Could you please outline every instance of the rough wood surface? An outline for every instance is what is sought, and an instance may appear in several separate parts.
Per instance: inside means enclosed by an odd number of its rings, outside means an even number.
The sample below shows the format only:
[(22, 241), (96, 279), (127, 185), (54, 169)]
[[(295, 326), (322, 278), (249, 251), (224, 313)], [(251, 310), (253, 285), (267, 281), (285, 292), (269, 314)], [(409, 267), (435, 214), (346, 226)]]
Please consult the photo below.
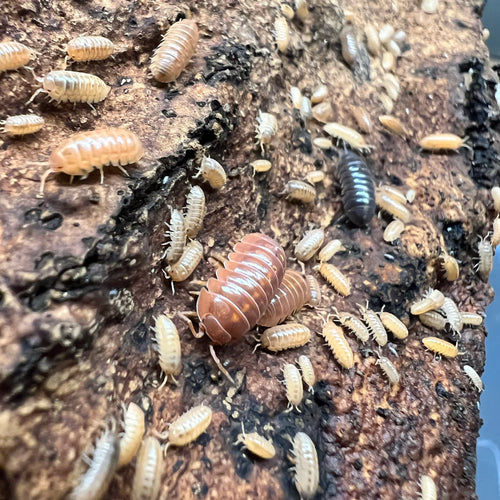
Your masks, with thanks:
[[(289, 469), (290, 436), (305, 430), (316, 444), (320, 465), (320, 488), (316, 498), (361, 499), (417, 499), (421, 474), (433, 476), (441, 499), (475, 499), (476, 441), (480, 424), (477, 394), (460, 367), (467, 363), (483, 371), (485, 327), (465, 328), (458, 342), (464, 356), (438, 362), (420, 343), (431, 332), (408, 314), (409, 302), (433, 285), (458, 302), (460, 309), (482, 313), (492, 298), (492, 289), (473, 270), (478, 235), (486, 235), (494, 215), (486, 187), (500, 183), (493, 143), (499, 115), (492, 98), (495, 81), (481, 35), (481, 1), (450, 0), (440, 3), (438, 14), (423, 16), (416, 1), (353, 2), (311, 1), (309, 20), (291, 22), (292, 44), (286, 55), (277, 52), (272, 33), (280, 5), (269, 2), (182, 2), (25, 0), (0, 4), (0, 39), (18, 40), (39, 51), (33, 66), (38, 76), (64, 66), (64, 44), (80, 34), (106, 35), (119, 47), (113, 59), (95, 63), (73, 63), (68, 69), (94, 72), (112, 86), (110, 96), (93, 111), (87, 105), (57, 105), (40, 95), (31, 108), (44, 116), (48, 126), (36, 135), (19, 139), (3, 138), (0, 154), (0, 499), (60, 499), (69, 493), (87, 467), (80, 456), (94, 443), (103, 423), (121, 419), (120, 402), (136, 401), (146, 412), (148, 431), (162, 431), (179, 413), (204, 402), (215, 411), (212, 425), (192, 446), (168, 451), (162, 482), (161, 498), (298, 498)], [(341, 238), (349, 251), (335, 256), (335, 262), (352, 280), (353, 294), (344, 300), (324, 284), (322, 307), (302, 310), (297, 316), (314, 331), (312, 342), (299, 350), (274, 354), (257, 350), (252, 336), (217, 351), (238, 383), (234, 388), (218, 373), (209, 355), (207, 339), (195, 340), (181, 321), (175, 320), (182, 336), (183, 368), (178, 384), (158, 389), (161, 377), (150, 330), (155, 315), (194, 309), (189, 283), (177, 284), (175, 296), (161, 273), (163, 233), (172, 207), (183, 207), (188, 187), (204, 152), (224, 163), (230, 180), (220, 193), (205, 186), (209, 210), (199, 238), (207, 251), (225, 254), (242, 235), (257, 230), (275, 236), (284, 247), (293, 268), (293, 246), (308, 228), (322, 226), (330, 238)], [(364, 107), (377, 125), (366, 141), (375, 146), (368, 160), (377, 181), (416, 189), (412, 220), (397, 247), (383, 243), (382, 234), (390, 219), (375, 217), (367, 229), (358, 229), (340, 219), (342, 204), (335, 174), (336, 152), (329, 155), (310, 145), (312, 138), (322, 135), (321, 125), (311, 120), (304, 124), (289, 103), (290, 84), (309, 92), (326, 82), (336, 121), (353, 127), (352, 105)], [(104, 185), (96, 172), (71, 184), (64, 174), (49, 178), (44, 199), (37, 198), (39, 179), (46, 167), (39, 164), (68, 134), (108, 126), (127, 126), (141, 137), (148, 155), (124, 177), (114, 168), (106, 168)], [(333, 307), (353, 311), (367, 300), (376, 311), (383, 307), (410, 322), (410, 336), (394, 343), (399, 357), (390, 356), (402, 377), (400, 387), (393, 390), (376, 365), (375, 344), (358, 345), (352, 336), (348, 339), (355, 352), (355, 369), (342, 371), (319, 335), (324, 320)], [(342, 61), (339, 34), (344, 24), (344, 9), (351, 11), (360, 42), (364, 25), (389, 23), (408, 34), (396, 73), (402, 86), (393, 113), (401, 118), (411, 134), (406, 141), (379, 127), (377, 116), (385, 113), (379, 98), (383, 91), (380, 61), (369, 56), (364, 46), (353, 70)], [(195, 18), (202, 34), (195, 57), (174, 84), (158, 85), (148, 74), (149, 57), (170, 24), (181, 17)], [(296, 361), (302, 352), (311, 357), (320, 381), (298, 411), (287, 412), (281, 370), (284, 363)], [(25, 103), (38, 86), (28, 72), (0, 75), (2, 115), (25, 113)], [(258, 109), (278, 115), (279, 132), (268, 152), (273, 170), (254, 176), (248, 162), (261, 157), (254, 136)], [(290, 204), (279, 194), (286, 182), (319, 167), (328, 175), (312, 206)], [(252, 459), (234, 443), (244, 421), (247, 430), (266, 429), (277, 447), (276, 457), (267, 462)], [(438, 130), (469, 136), (474, 153), (462, 149), (456, 154), (429, 154), (418, 151), (418, 138)], [(459, 281), (446, 283), (435, 258), (444, 246), (462, 262)], [(106, 498), (129, 498), (134, 469), (132, 464), (117, 473)], [(214, 275), (214, 262), (205, 258), (193, 277), (204, 280)]]

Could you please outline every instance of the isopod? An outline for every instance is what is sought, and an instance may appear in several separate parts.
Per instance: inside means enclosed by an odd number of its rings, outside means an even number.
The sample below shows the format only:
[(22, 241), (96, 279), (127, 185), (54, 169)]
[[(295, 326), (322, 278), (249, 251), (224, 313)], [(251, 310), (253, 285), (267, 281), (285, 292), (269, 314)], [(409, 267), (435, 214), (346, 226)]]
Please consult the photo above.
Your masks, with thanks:
[(170, 240), (168, 247), (163, 254), (161, 258), (166, 258), (168, 263), (172, 263), (178, 261), (182, 255), (184, 251), (186, 240), (186, 227), (184, 218), (180, 210), (172, 209), (170, 223), (168, 226), (170, 230), (165, 234)]
[(280, 194), (285, 195), (287, 199), (304, 203), (309, 203), (313, 202), (316, 196), (316, 191), (315, 187), (304, 181), (294, 179), (287, 182), (284, 189)]
[(367, 41), (367, 48), (371, 55), (376, 56), (374, 57), (380, 56), (381, 50), (381, 46), (379, 37), (378, 32), (374, 26), (370, 24), (367, 24), (364, 29)]
[(379, 33), (379, 39), (382, 44), (386, 45), (392, 38), (395, 32), (394, 27), (388, 24), (384, 24), (380, 30)]
[(197, 173), (194, 178), (201, 176), (214, 189), (221, 189), (225, 184), (227, 180), (227, 176), (225, 171), (221, 164), (213, 158), (207, 157), (203, 157), (201, 164)]
[(300, 260), (304, 262), (308, 261), (313, 257), (324, 242), (325, 235), (324, 230), (320, 228), (312, 230), (306, 232), (304, 236), (295, 247), (295, 256)]
[(310, 329), (299, 323), (288, 323), (269, 328), (264, 331), (259, 342), (263, 347), (273, 352), (275, 352), (300, 347), (309, 342), (310, 338)]
[(454, 281), (458, 279), (459, 275), (459, 266), (457, 260), (453, 257), (446, 253), (441, 253), (440, 257), (447, 281)]
[(470, 312), (461, 311), (461, 315), (462, 323), (466, 325), (478, 326), (482, 324), (483, 320), (482, 316), (478, 314)]
[(168, 445), (183, 446), (195, 440), (207, 429), (211, 422), (212, 416), (212, 411), (208, 406), (200, 405), (189, 410), (172, 422), (168, 430)]
[(404, 138), (408, 136), (408, 132), (403, 124), (399, 119), (394, 116), (390, 115), (380, 115), (379, 118), (380, 123), (387, 129), (392, 132)]
[(309, 14), (306, 0), (295, 0), (295, 11), (297, 16), (301, 21), (305, 21), (308, 17)]
[(384, 241), (391, 243), (399, 239), (402, 233), (405, 229), (404, 223), (398, 219), (394, 219), (391, 223), (390, 222), (384, 231), (383, 236)]
[(264, 145), (268, 145), (272, 143), (273, 138), (276, 134), (278, 129), (278, 123), (275, 115), (267, 112), (263, 112), (259, 110), (257, 121), (257, 134), (256, 136), (259, 141), (261, 145), (261, 148), (263, 151)]
[(388, 339), (386, 330), (381, 320), (377, 314), (373, 311), (367, 308), (359, 306), (363, 319), (377, 344), (382, 347), (386, 345)]
[(310, 294), (310, 298), (308, 304), (309, 305), (315, 307), (319, 306), (321, 302), (322, 295), (321, 290), (319, 283), (316, 278), (311, 274), (306, 275), (306, 280), (309, 287)]
[(42, 84), (42, 88), (37, 89), (28, 102), (27, 105), (34, 100), (39, 93), (48, 93), (51, 99), (59, 102), (83, 102), (91, 104), (103, 101), (108, 95), (111, 88), (100, 78), (92, 74), (80, 72), (61, 70), (56, 70), (50, 72), (42, 78), (36, 78)]
[(369, 168), (363, 158), (350, 151), (344, 151), (341, 155), (337, 168), (338, 175), (341, 188), (342, 198), (345, 213), (351, 222), (358, 226), (367, 226), (375, 213), (375, 193), (373, 177)]
[(494, 206), (494, 208), (497, 213), (500, 213), (500, 186), (495, 186), (491, 188), (491, 194)]
[(161, 478), (163, 470), (163, 453), (160, 444), (156, 438), (149, 436), (144, 439), (138, 454), (132, 488), (131, 500), (156, 500), (158, 496), (161, 485)]
[(372, 122), (367, 112), (361, 107), (356, 106), (351, 109), (351, 113), (355, 120), (359, 128), (363, 133), (367, 134), (371, 133), (373, 127)]
[(450, 298), (446, 297), (442, 305), (439, 310), (445, 317), (447, 321), (455, 332), (461, 332), (463, 326), (463, 322), (461, 314), (455, 302)]
[(268, 171), (272, 168), (272, 164), (270, 161), (263, 159), (258, 159), (260, 160), (256, 160), (250, 164), (252, 167), (254, 171), (254, 176), (255, 174), (256, 173), (263, 173)]
[(78, 175), (85, 179), (95, 168), (100, 171), (102, 185), (104, 177), (103, 167), (109, 165), (115, 166), (127, 175), (123, 165), (136, 163), (144, 156), (144, 150), (140, 140), (133, 132), (119, 128), (107, 128), (86, 132), (78, 132), (67, 139), (50, 154), (49, 163), (50, 169), (41, 176), (40, 194), (44, 192), (44, 186), (48, 175), (52, 172), (58, 173), (62, 172), (72, 177)]
[(392, 101), (396, 101), (400, 93), (400, 85), (398, 79), (393, 74), (389, 73), (385, 73), (383, 77), (383, 84), (386, 91), (388, 95)]
[(186, 200), (186, 212), (184, 216), (186, 235), (187, 238), (192, 238), (196, 237), (202, 227), (206, 209), (206, 203), (204, 191), (198, 186), (192, 186)]
[(328, 263), (322, 262), (313, 268), (314, 270), (318, 270), (325, 280), (329, 282), (336, 291), (340, 294), (344, 296), (349, 296), (351, 292), (351, 288), (350, 281), (337, 267)]
[(304, 381), (308, 387), (308, 392), (314, 392), (313, 386), (315, 385), (316, 381), (316, 377), (313, 366), (309, 358), (305, 355), (301, 355), (298, 360), (298, 363), (302, 372), (302, 377)]
[(327, 321), (324, 325), (322, 334), (329, 346), (335, 358), (342, 367), (349, 369), (354, 366), (354, 358), (352, 350), (343, 333), (342, 329), (331, 321)]
[(454, 358), (459, 354), (457, 346), (452, 344), (451, 343), (436, 337), (426, 337), (422, 339), (422, 342), (426, 348), (440, 355), (447, 357)]
[(186, 280), (194, 271), (200, 262), (203, 256), (203, 247), (201, 243), (195, 240), (191, 240), (184, 248), (184, 250), (180, 258), (174, 263), (167, 266), (165, 271), (172, 280), (174, 282), (180, 282)]
[(237, 440), (235, 444), (241, 443), (247, 449), (252, 453), (260, 458), (267, 459), (272, 459), (275, 455), (275, 448), (272, 441), (265, 438), (256, 432), (247, 433), (246, 434), (242, 423), (242, 433), (238, 434)]
[(309, 286), (305, 276), (296, 271), (287, 268), (284, 274), (283, 278), (275, 294), (271, 299), (265, 311), (258, 320), (257, 324), (262, 326), (269, 327), (275, 326), (300, 309), (309, 302), (311, 298)]
[(438, 8), (439, 0), (422, 0), (421, 6), (421, 10), (427, 14), (432, 14), (436, 13)]
[(68, 43), (67, 48), (68, 56), (75, 61), (92, 61), (103, 60), (111, 56), (114, 50), (114, 46), (113, 42), (106, 38), (101, 36), (81, 36), (73, 39)]
[(416, 195), (416, 191), (413, 189), (409, 189), (405, 194), (405, 195), (407, 202), (411, 204), (415, 199)]
[(488, 281), (490, 273), (493, 267), (493, 249), (491, 243), (485, 238), (481, 238), (478, 244), (479, 261), (477, 265), (477, 269), (480, 276), (484, 281)]
[(290, 410), (294, 407), (298, 410), (298, 407), (302, 401), (303, 397), (303, 387), (301, 375), (298, 369), (292, 364), (286, 363), (283, 368), (284, 381), (286, 388), (286, 395), (289, 402)]
[(427, 475), (423, 475), (420, 479), (421, 493), (421, 500), (437, 500), (437, 491), (436, 486), (434, 482), (431, 477)]
[(117, 467), (120, 467), (128, 464), (136, 454), (139, 449), (145, 429), (145, 418), (144, 413), (140, 407), (131, 401), (128, 408), (122, 403), (124, 413), (123, 422), (124, 433), (119, 442), (119, 455)]
[(292, 7), (289, 5), (285, 3), (282, 3), (280, 6), (280, 10), (284, 17), (288, 19), (288, 20), (292, 20), (294, 18), (295, 14), (295, 13)]
[(313, 498), (317, 491), (319, 484), (319, 470), (317, 453), (314, 443), (308, 435), (302, 432), (298, 432), (293, 439), (293, 451), (295, 467), (295, 485), (302, 499), (308, 500)]
[(393, 110), (394, 106), (394, 103), (390, 96), (384, 93), (380, 93), (378, 97), (385, 111), (390, 114)]
[(313, 144), (319, 148), (325, 150), (331, 149), (333, 146), (333, 144), (331, 140), (327, 138), (322, 137), (318, 137), (313, 139)]
[(407, 36), (406, 32), (402, 30), (399, 30), (393, 35), (392, 40), (401, 45), (404, 43), (407, 37)]
[(195, 331), (193, 325), (189, 323), (190, 328), (194, 336), (200, 338), (205, 332), (215, 344), (222, 345), (238, 339), (245, 335), (258, 321), (275, 295), (285, 273), (286, 259), (284, 251), (278, 243), (266, 235), (259, 233), (253, 233), (245, 236), (234, 248), (234, 252), (229, 254), (228, 260), (224, 264), (224, 268), (219, 268), (216, 272), (217, 279), (213, 278), (209, 279), (206, 287), (201, 290), (197, 303), (197, 313), (200, 321), (199, 332)]
[(387, 194), (380, 190), (375, 190), (375, 199), (376, 205), (386, 212), (390, 214), (394, 217), (401, 220), (403, 223), (407, 223), (411, 220), (412, 216), (410, 210), (404, 205), (396, 201)]
[(322, 102), (315, 105), (312, 109), (312, 115), (318, 122), (322, 123), (326, 123), (333, 118), (333, 110), (330, 102)]
[(314, 105), (315, 104), (322, 102), (328, 95), (328, 88), (326, 85), (322, 84), (316, 88), (313, 92), (311, 97), (311, 101)]
[(340, 251), (343, 251), (347, 249), (343, 245), (342, 241), (338, 239), (334, 239), (329, 241), (321, 250), (318, 255), (319, 262), (328, 262), (334, 255)]
[(406, 195), (398, 189), (393, 186), (389, 185), (380, 185), (377, 189), (377, 191), (386, 195), (395, 201), (403, 205), (407, 203)]
[(175, 81), (188, 64), (195, 52), (199, 37), (198, 29), (196, 24), (193, 20), (184, 19), (173, 24), (168, 30), (161, 43), (155, 51), (151, 60), (150, 69), (154, 78), (160, 82), (167, 83)]
[(274, 35), (276, 42), (279, 51), (283, 53), (287, 51), (290, 43), (290, 32), (288, 22), (285, 17), (280, 17), (275, 20), (274, 27)]
[(474, 368), (468, 365), (464, 365), (463, 368), (464, 371), (468, 376), (471, 380), (474, 385), (478, 390), (481, 393), (484, 389), (484, 385), (481, 379), (481, 378)]
[(182, 369), (181, 358), (181, 346), (178, 331), (173, 321), (163, 314), (160, 314), (156, 320), (153, 330), (155, 333), (155, 340), (156, 344), (155, 349), (158, 353), (160, 366), (165, 375), (165, 378), (162, 386), (166, 383), (169, 376), (177, 383), (174, 377), (178, 375)]
[(98, 500), (102, 498), (106, 492), (116, 469), (120, 452), (118, 439), (111, 430), (106, 430), (97, 441), (91, 463), (88, 470), (82, 477), (79, 484), (71, 493), (69, 498), (72, 500)]
[(309, 119), (313, 116), (313, 111), (310, 99), (306, 96), (302, 96), (300, 110), (301, 119), (305, 121)]
[(464, 143), (465, 140), (454, 134), (448, 133), (439, 133), (426, 136), (420, 140), (419, 145), (422, 149), (433, 151), (449, 151), (451, 150), (456, 151), (461, 147), (465, 147), (469, 148), (471, 147)]
[(353, 26), (349, 23), (347, 23), (342, 30), (339, 35), (341, 46), (342, 57), (349, 66), (353, 66), (357, 59), (359, 51), (358, 43), (356, 38), (356, 34)]
[(18, 42), (13, 41), (11, 42), (4, 42), (0, 43), (0, 72), (15, 70), (24, 66), (34, 57), (35, 53), (34, 51), (23, 44)]
[(302, 94), (299, 88), (293, 85), (290, 89), (290, 97), (294, 108), (299, 110), (301, 109), (302, 101)]
[(426, 312), (438, 309), (443, 305), (445, 301), (445, 297), (439, 290), (435, 290), (431, 288), (424, 294), (424, 298), (416, 302), (411, 306), (410, 310), (411, 314), (416, 315), (420, 315)]
[(433, 329), (438, 330), (443, 330), (445, 327), (447, 322), (445, 317), (438, 311), (431, 310), (431, 311), (426, 312), (419, 315), (419, 320), (426, 326)]
[(315, 170), (307, 173), (305, 178), (306, 182), (310, 183), (311, 184), (322, 183), (325, 178), (325, 174), (323, 171), (319, 170)]
[(397, 370), (393, 363), (387, 358), (379, 355), (376, 364), (378, 364), (392, 385), (396, 385), (399, 384), (400, 378)]
[(493, 249), (497, 249), (496, 248), (500, 243), (500, 219), (498, 216), (494, 219), (493, 224), (493, 233), (491, 239), (491, 245)]
[(394, 315), (387, 312), (381, 311), (379, 314), (380, 319), (384, 327), (388, 330), (398, 339), (402, 340), (408, 337), (408, 330), (405, 324)]
[(345, 327), (355, 334), (358, 339), (363, 343), (369, 340), (370, 333), (368, 329), (365, 325), (359, 318), (352, 314), (347, 312), (338, 312), (337, 310), (335, 316), (340, 323)]
[(0, 125), (3, 125), (3, 130), (0, 132), (4, 132), (12, 136), (32, 134), (37, 132), (45, 125), (45, 120), (40, 116), (33, 114), (27, 114), (25, 115), (21, 115), (9, 116), (5, 121), (0, 121)]
[(366, 143), (362, 135), (355, 130), (351, 128), (341, 124), (334, 122), (330, 122), (323, 126), (323, 130), (330, 135), (345, 142), (355, 149), (364, 150), (370, 150), (371, 146)]
[(384, 71), (389, 71), (394, 72), (396, 69), (396, 59), (393, 53), (388, 51), (384, 51), (382, 55), (381, 61), (381, 65)]

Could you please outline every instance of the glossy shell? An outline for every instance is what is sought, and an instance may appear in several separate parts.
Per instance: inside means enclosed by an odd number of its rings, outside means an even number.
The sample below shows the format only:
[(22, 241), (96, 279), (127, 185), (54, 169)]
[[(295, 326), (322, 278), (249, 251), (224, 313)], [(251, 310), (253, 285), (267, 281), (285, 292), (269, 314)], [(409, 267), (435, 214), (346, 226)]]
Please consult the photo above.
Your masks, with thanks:
[(207, 429), (211, 422), (212, 416), (212, 410), (206, 406), (201, 405), (192, 408), (176, 419), (170, 426), (168, 432), (168, 439), (169, 445), (183, 446), (195, 440)]
[(436, 484), (430, 476), (424, 475), (420, 477), (421, 495), (421, 500), (437, 500), (437, 491)]
[(370, 332), (363, 322), (358, 317), (351, 313), (345, 312), (337, 312), (335, 315), (337, 319), (344, 327), (348, 328), (351, 332), (355, 334), (358, 339), (363, 343), (367, 342), (370, 336)]
[(24, 66), (30, 61), (34, 54), (32, 50), (23, 44), (18, 42), (2, 42), (0, 45), (0, 72), (11, 70), (15, 70)]
[(392, 197), (380, 190), (375, 190), (375, 199), (376, 205), (394, 217), (400, 220), (406, 224), (411, 220), (412, 216), (410, 211), (405, 205), (394, 200)]
[(400, 378), (396, 368), (392, 362), (386, 357), (380, 356), (376, 364), (378, 364), (384, 373), (387, 377), (391, 384), (396, 385), (400, 382)]
[(244, 432), (238, 435), (237, 442), (242, 443), (244, 447), (252, 453), (260, 458), (267, 459), (272, 459), (275, 455), (275, 448), (272, 441), (265, 438), (256, 432), (246, 433)]
[(25, 115), (21, 115), (9, 116), (5, 121), (1, 121), (0, 123), (4, 128), (4, 132), (12, 136), (32, 134), (37, 132), (45, 125), (45, 120), (40, 116), (33, 114), (27, 114)]
[(345, 142), (350, 145), (354, 149), (365, 150), (369, 150), (370, 146), (366, 142), (362, 135), (353, 129), (344, 125), (334, 122), (328, 122), (323, 128), (324, 131), (330, 135)]
[(201, 175), (204, 180), (209, 183), (212, 188), (217, 190), (222, 188), (225, 184), (227, 180), (227, 175), (224, 169), (220, 163), (214, 159), (205, 156), (202, 160), (198, 173), (195, 177)]
[(349, 296), (351, 292), (350, 280), (334, 265), (322, 262), (319, 266), (315, 266), (314, 269), (317, 269), (326, 281), (340, 294), (344, 296)]
[(311, 306), (316, 307), (320, 305), (322, 296), (321, 287), (317, 279), (311, 274), (306, 275), (306, 280), (309, 287), (310, 294), (310, 298), (307, 304)]
[(463, 323), (462, 316), (455, 302), (450, 298), (446, 297), (443, 302), (439, 310), (445, 317), (447, 321), (455, 332), (460, 332), (463, 328)]
[(299, 323), (289, 323), (268, 328), (264, 331), (260, 339), (260, 344), (265, 348), (271, 351), (276, 352), (288, 349), (296, 348), (305, 345), (310, 339), (311, 334), (309, 328)]
[(303, 387), (301, 375), (299, 371), (295, 365), (288, 363), (283, 368), (284, 381), (286, 388), (286, 393), (289, 404), (293, 407), (297, 408), (301, 404), (303, 397)]
[(204, 218), (206, 211), (206, 204), (205, 195), (201, 187), (197, 186), (193, 186), (190, 190), (186, 202), (186, 211), (184, 218), (187, 238), (192, 238), (196, 237), (202, 227)]
[(153, 437), (146, 437), (142, 443), (137, 459), (132, 488), (131, 500), (157, 500), (161, 485), (161, 478), (164, 466), (163, 463), (163, 452), (157, 439)]
[(114, 50), (114, 45), (112, 41), (102, 36), (83, 36), (72, 39), (67, 46), (67, 50), (69, 57), (75, 61), (82, 61), (103, 60), (111, 56)]
[(293, 453), (295, 465), (295, 485), (302, 499), (308, 500), (313, 498), (318, 490), (319, 482), (319, 469), (317, 453), (314, 443), (308, 435), (302, 432), (298, 432), (293, 439)]
[(398, 339), (402, 340), (408, 337), (408, 330), (405, 324), (398, 318), (392, 314), (387, 312), (380, 312), (379, 315), (381, 321), (384, 327), (388, 330)]
[(119, 442), (119, 457), (117, 466), (120, 467), (129, 464), (139, 449), (145, 429), (145, 415), (141, 408), (133, 402), (131, 402), (128, 407), (123, 406), (124, 413), (123, 422), (124, 433)]
[(441, 134), (433, 134), (426, 136), (420, 140), (419, 145), (422, 149), (432, 151), (436, 151), (457, 150), (464, 145), (464, 140), (455, 134), (447, 133)]
[(383, 236), (384, 241), (391, 243), (398, 240), (405, 228), (404, 223), (397, 219), (389, 223), (389, 224), (384, 231)]
[(166, 271), (170, 278), (175, 282), (180, 282), (186, 280), (194, 271), (203, 257), (203, 247), (201, 243), (195, 240), (191, 240), (184, 248), (183, 254), (181, 256), (176, 262), (167, 266)]
[(295, 247), (294, 253), (297, 258), (302, 261), (305, 262), (311, 259), (315, 254), (324, 242), (325, 234), (323, 229), (319, 228), (306, 232), (304, 236)]
[(186, 229), (184, 217), (180, 211), (175, 209), (172, 209), (169, 227), (169, 231), (165, 235), (170, 239), (167, 248), (162, 257), (167, 259), (167, 262), (171, 263), (179, 260), (184, 251), (186, 240)]
[(330, 260), (334, 255), (340, 251), (346, 250), (341, 240), (335, 239), (329, 241), (321, 250), (318, 255), (319, 262), (326, 262)]
[(156, 320), (154, 329), (156, 345), (155, 348), (159, 356), (159, 364), (167, 379), (169, 376), (173, 377), (179, 374), (182, 368), (181, 357), (181, 346), (178, 331), (173, 321), (163, 314), (160, 314)]
[(309, 391), (313, 392), (313, 387), (316, 382), (316, 377), (313, 366), (309, 358), (305, 355), (301, 355), (298, 360), (299, 365), (302, 373), (302, 377), (304, 381), (307, 385), (309, 389)]
[(316, 197), (316, 191), (315, 187), (304, 181), (298, 180), (290, 180), (286, 185), (283, 192), (287, 199), (304, 203), (309, 203), (313, 202)]
[(354, 366), (354, 359), (352, 350), (343, 333), (342, 329), (331, 321), (327, 321), (323, 327), (323, 331), (322, 334), (327, 342), (335, 358), (342, 367), (349, 369)]
[(446, 357), (454, 358), (459, 354), (456, 346), (448, 342), (436, 337), (427, 337), (421, 340), (426, 348), (436, 353)]
[(464, 365), (463, 368), (464, 371), (470, 379), (479, 392), (482, 392), (484, 389), (484, 385), (481, 379), (481, 378), (474, 368), (468, 365)]

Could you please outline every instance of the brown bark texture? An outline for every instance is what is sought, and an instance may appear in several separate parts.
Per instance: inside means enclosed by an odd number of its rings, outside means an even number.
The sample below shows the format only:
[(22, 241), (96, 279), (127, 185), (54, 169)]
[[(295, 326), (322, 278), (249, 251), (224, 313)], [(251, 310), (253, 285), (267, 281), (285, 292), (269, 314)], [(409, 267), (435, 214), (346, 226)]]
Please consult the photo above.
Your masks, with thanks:
[[(208, 499), (299, 499), (293, 480), (290, 437), (304, 430), (315, 442), (321, 471), (317, 499), (416, 499), (420, 493), (419, 478), (425, 473), (435, 480), (440, 500), (475, 499), (476, 442), (480, 425), (478, 395), (461, 368), (466, 363), (483, 372), (485, 327), (465, 327), (459, 338), (447, 330), (436, 335), (459, 345), (461, 356), (438, 360), (420, 343), (423, 337), (436, 334), (409, 314), (409, 305), (431, 285), (455, 300), (461, 310), (483, 313), (494, 293), (474, 270), (478, 237), (487, 235), (494, 215), (488, 188), (499, 183), (497, 156), (498, 109), (493, 98), (495, 78), (481, 34), (481, 1), (442, 0), (435, 15), (423, 15), (417, 0), (363, 1), (311, 0), (307, 20), (290, 20), (290, 46), (284, 54), (277, 50), (273, 35), (275, 19), (281, 15), (278, 2), (221, 0), (168, 3), (155, 0), (23, 0), (0, 3), (0, 40), (18, 40), (38, 51), (32, 66), (38, 76), (64, 67), (64, 44), (82, 34), (107, 36), (118, 46), (114, 57), (103, 62), (71, 63), (68, 69), (96, 74), (113, 87), (108, 97), (93, 110), (85, 104), (56, 104), (41, 94), (30, 108), (45, 118), (47, 125), (37, 134), (18, 139), (2, 136), (0, 155), (0, 499), (65, 499), (88, 467), (83, 460), (105, 424), (122, 419), (121, 403), (136, 402), (146, 413), (147, 432), (164, 431), (174, 418), (196, 404), (207, 404), (215, 413), (207, 432), (189, 446), (168, 450), (162, 475), (161, 498)], [(202, 185), (207, 197), (208, 211), (199, 237), (206, 255), (191, 278), (204, 281), (215, 274), (216, 262), (209, 255), (226, 254), (243, 235), (258, 230), (276, 238), (286, 250), (289, 266), (299, 270), (292, 249), (308, 228), (325, 227), (327, 239), (340, 238), (347, 249), (332, 260), (352, 281), (352, 294), (344, 299), (322, 281), (323, 300), (320, 307), (303, 309), (295, 316), (312, 330), (312, 340), (302, 348), (274, 354), (261, 349), (253, 352), (255, 332), (216, 351), (237, 383), (232, 386), (216, 368), (210, 356), (208, 338), (195, 339), (175, 313), (196, 308), (189, 280), (172, 288), (163, 275), (162, 246), (171, 208), (183, 208), (190, 183)], [(381, 237), (390, 217), (374, 217), (367, 228), (357, 228), (344, 219), (336, 166), (341, 147), (326, 152), (312, 145), (312, 139), (324, 135), (320, 122), (304, 122), (290, 103), (289, 88), (295, 84), (307, 95), (321, 83), (327, 84), (334, 121), (356, 128), (352, 106), (364, 108), (376, 125), (365, 141), (374, 147), (366, 157), (376, 181), (416, 191), (411, 220), (397, 245), (386, 244)], [(96, 170), (85, 181), (62, 174), (49, 177), (43, 198), (36, 197), (49, 153), (72, 133), (108, 126), (125, 126), (140, 136), (147, 156), (125, 176), (113, 167), (106, 168), (103, 185)], [(368, 301), (371, 309), (392, 311), (409, 325), (409, 337), (402, 341), (390, 339), (398, 356), (383, 348), (398, 370), (402, 382), (393, 388), (376, 365), (376, 342), (361, 344), (348, 334), (356, 367), (342, 370), (319, 333), (332, 308), (354, 312)], [(385, 22), (408, 33), (396, 71), (401, 89), (393, 110), (409, 131), (407, 140), (390, 133), (379, 124), (377, 117), (386, 113), (379, 97), (385, 92), (380, 59), (368, 55), (362, 28), (369, 22), (380, 28)], [(186, 17), (196, 20), (201, 36), (194, 57), (174, 84), (157, 84), (148, 73), (150, 56), (171, 23)], [(173, 317), (181, 336), (183, 368), (176, 384), (158, 388), (162, 378), (150, 328), (160, 313)], [(295, 363), (300, 353), (311, 357), (319, 381), (297, 410), (288, 411), (282, 373), (284, 362)], [(27, 112), (26, 102), (39, 85), (27, 71), (0, 74), (2, 117)], [(270, 172), (254, 175), (249, 163), (262, 157), (254, 133), (259, 109), (277, 115), (279, 131), (265, 154), (274, 164)], [(280, 195), (288, 179), (300, 179), (316, 168), (327, 174), (312, 205), (293, 204)], [(418, 139), (433, 132), (451, 132), (467, 137), (473, 149), (435, 155), (418, 149)], [(256, 429), (273, 439), (277, 452), (271, 461), (257, 460), (235, 443), (243, 422), (247, 431)], [(204, 153), (223, 163), (229, 182), (218, 192), (194, 177)], [(353, 68), (343, 61), (339, 38), (348, 9), (361, 49)], [(114, 474), (106, 499), (129, 499), (135, 462)], [(446, 282), (437, 257), (444, 247), (460, 261), (460, 279)]]

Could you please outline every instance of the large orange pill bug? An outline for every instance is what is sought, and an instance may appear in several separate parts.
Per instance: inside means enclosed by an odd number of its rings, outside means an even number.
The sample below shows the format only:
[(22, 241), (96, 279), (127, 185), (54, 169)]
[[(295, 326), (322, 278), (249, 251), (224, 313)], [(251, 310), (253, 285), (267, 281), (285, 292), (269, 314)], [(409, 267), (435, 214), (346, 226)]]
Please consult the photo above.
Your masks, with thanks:
[(167, 32), (162, 42), (155, 51), (151, 60), (150, 70), (154, 78), (160, 82), (164, 83), (168, 83), (177, 79), (180, 74), (185, 68), (194, 54), (199, 38), (199, 33), (196, 23), (192, 20), (185, 19), (177, 22), (172, 25)]

